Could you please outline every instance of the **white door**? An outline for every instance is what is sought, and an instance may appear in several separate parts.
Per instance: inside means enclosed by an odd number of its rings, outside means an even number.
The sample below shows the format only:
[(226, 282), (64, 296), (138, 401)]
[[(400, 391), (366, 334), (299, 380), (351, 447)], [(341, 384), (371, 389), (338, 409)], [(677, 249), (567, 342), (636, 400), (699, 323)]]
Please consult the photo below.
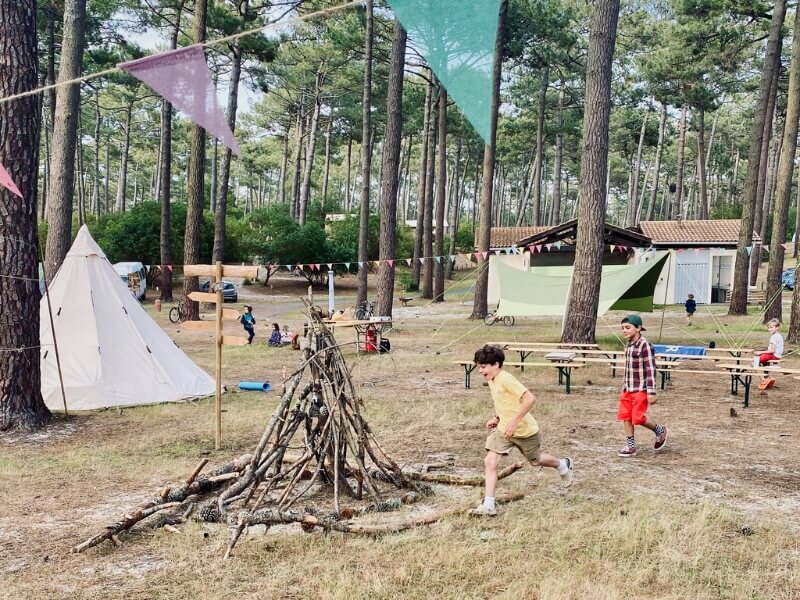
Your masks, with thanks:
[(679, 262), (676, 275), (675, 298), (675, 303), (684, 303), (690, 293), (694, 295), (695, 301), (699, 304), (706, 304), (710, 302), (708, 282), (709, 272), (709, 266), (708, 262), (692, 262), (694, 263), (682, 264)]

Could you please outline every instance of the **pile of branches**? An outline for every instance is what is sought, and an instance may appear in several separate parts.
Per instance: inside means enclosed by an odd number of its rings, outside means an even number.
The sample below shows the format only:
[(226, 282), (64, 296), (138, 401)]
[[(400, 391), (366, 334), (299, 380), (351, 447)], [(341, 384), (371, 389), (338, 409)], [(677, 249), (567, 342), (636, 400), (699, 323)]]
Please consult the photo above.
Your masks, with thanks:
[[(440, 519), (444, 514), (435, 514), (408, 521), (373, 525), (356, 524), (350, 520), (360, 514), (395, 510), (432, 493), (427, 481), (481, 486), (483, 479), (403, 471), (381, 446), (361, 413), (361, 401), (357, 396), (346, 361), (330, 330), (324, 325), (322, 310), (307, 304), (309, 319), (307, 342), (296, 371), (287, 378), (280, 403), (267, 425), (253, 453), (243, 456), (205, 476), (199, 475), (207, 461), (203, 461), (183, 483), (165, 487), (157, 497), (125, 515), (123, 519), (107, 527), (105, 531), (74, 547), (72, 552), (80, 552), (107, 540), (119, 544), (117, 535), (144, 519), (159, 513), (158, 524), (175, 532), (174, 526), (190, 518), (211, 522), (226, 522), (232, 533), (226, 556), (230, 553), (247, 526), (299, 523), (306, 532), (316, 529), (372, 534), (403, 529)], [(500, 475), (505, 476), (523, 466), (518, 462)]]

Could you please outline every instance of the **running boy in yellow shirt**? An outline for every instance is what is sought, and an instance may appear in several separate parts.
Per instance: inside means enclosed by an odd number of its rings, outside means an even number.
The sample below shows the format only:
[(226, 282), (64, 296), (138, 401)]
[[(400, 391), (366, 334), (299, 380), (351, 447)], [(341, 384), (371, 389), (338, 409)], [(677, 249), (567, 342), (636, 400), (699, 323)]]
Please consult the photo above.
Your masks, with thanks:
[(565, 485), (571, 485), (573, 477), (572, 462), (570, 458), (558, 459), (548, 454), (540, 452), (540, 437), (538, 424), (530, 413), (535, 401), (533, 394), (511, 374), (502, 370), (505, 357), (502, 348), (486, 345), (475, 353), (474, 359), (480, 372), (488, 382), (494, 404), (495, 416), (486, 423), (486, 428), (491, 430), (485, 445), (487, 452), (485, 459), (485, 499), (471, 514), (485, 516), (496, 516), (495, 491), (498, 478), (497, 471), (501, 456), (508, 455), (511, 450), (516, 447), (534, 467), (543, 466), (557, 469)]

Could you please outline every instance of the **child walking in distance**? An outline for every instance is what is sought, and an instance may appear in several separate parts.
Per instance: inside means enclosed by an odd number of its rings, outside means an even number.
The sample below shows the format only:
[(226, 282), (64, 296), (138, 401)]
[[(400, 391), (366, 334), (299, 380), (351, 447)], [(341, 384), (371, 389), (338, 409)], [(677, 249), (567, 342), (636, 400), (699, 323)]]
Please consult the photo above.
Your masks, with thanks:
[(245, 311), (240, 318), (241, 324), (242, 322), (244, 328), (249, 334), (248, 340), (248, 344), (251, 344), (255, 334), (254, 331), (254, 326), (256, 321), (252, 313), (252, 305), (245, 305)]
[(485, 446), (486, 451), (485, 464), (485, 494), (484, 501), (470, 513), (481, 516), (496, 516), (495, 491), (498, 478), (497, 470), (501, 456), (508, 455), (513, 448), (517, 448), (533, 466), (544, 466), (557, 469), (565, 485), (571, 485), (573, 478), (572, 462), (570, 458), (559, 459), (547, 454), (540, 452), (540, 436), (538, 424), (530, 413), (535, 401), (533, 394), (511, 374), (502, 370), (505, 357), (502, 348), (486, 345), (475, 353), (474, 359), (480, 372), (488, 382), (495, 409), (495, 416), (485, 423), (486, 428), (490, 430)]
[[(754, 366), (763, 366), (768, 365), (770, 361), (780, 360), (784, 351), (784, 340), (779, 330), (781, 324), (778, 319), (772, 319), (767, 324), (767, 328), (770, 334), (769, 344), (766, 351), (755, 355)], [(762, 390), (775, 386), (775, 379), (771, 377), (765, 372), (762, 376), (762, 380), (757, 387)]]
[(688, 294), (688, 297), (685, 303), (685, 308), (687, 317), (688, 325), (691, 326), (694, 313), (696, 312), (696, 302), (693, 294)]
[(646, 330), (639, 315), (631, 314), (622, 320), (622, 332), (627, 341), (624, 358), (624, 378), (622, 391), (619, 398), (618, 420), (623, 421), (626, 438), (626, 446), (617, 453), (620, 457), (630, 458), (637, 454), (634, 430), (636, 425), (641, 425), (655, 433), (654, 450), (659, 451), (665, 447), (669, 431), (666, 426), (657, 424), (646, 415), (648, 406), (656, 403), (656, 376), (655, 353), (653, 345), (640, 334)]

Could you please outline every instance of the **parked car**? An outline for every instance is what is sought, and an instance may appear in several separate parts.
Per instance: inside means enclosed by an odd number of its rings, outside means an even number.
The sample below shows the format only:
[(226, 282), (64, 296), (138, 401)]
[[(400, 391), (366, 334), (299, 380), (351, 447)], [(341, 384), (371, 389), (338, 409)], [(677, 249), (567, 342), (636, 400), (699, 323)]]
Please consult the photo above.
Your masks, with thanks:
[[(144, 265), (140, 262), (118, 262), (112, 266), (120, 276), (122, 280), (129, 288), (136, 298), (141, 301), (146, 298), (147, 287), (146, 272)], [(130, 281), (129, 276), (133, 275), (137, 281)]]
[[(238, 293), (235, 284), (229, 281), (223, 281), (223, 298), (224, 302), (238, 302)], [(205, 292), (209, 292), (211, 288), (209, 280), (200, 285), (200, 291)]]
[(785, 287), (789, 290), (793, 290), (795, 283), (795, 277), (796, 275), (794, 266), (786, 269), (782, 274), (782, 282)]

